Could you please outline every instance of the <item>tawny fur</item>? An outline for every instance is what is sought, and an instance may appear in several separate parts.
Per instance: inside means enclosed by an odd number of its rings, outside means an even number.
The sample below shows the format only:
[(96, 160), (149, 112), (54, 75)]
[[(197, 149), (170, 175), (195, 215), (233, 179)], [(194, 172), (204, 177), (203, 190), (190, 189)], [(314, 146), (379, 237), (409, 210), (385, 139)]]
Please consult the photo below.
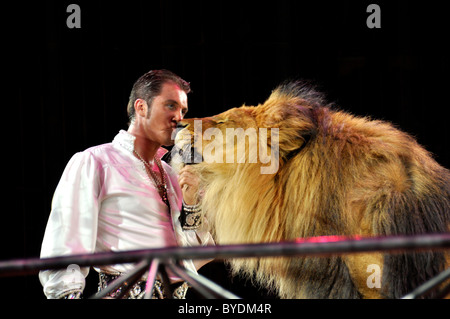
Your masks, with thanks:
[[(279, 242), (324, 235), (375, 236), (448, 232), (450, 223), (449, 184), (449, 171), (437, 163), (428, 152), (411, 137), (389, 123), (354, 116), (326, 105), (322, 96), (309, 87), (297, 82), (291, 82), (278, 87), (264, 104), (253, 107), (243, 106), (203, 120), (202, 129), (217, 127), (225, 134), (225, 128), (279, 128), (279, 155), (279, 170), (273, 174), (261, 174), (261, 163), (201, 163), (194, 166), (204, 180), (203, 208), (218, 244), (259, 243)], [(262, 286), (273, 289), (282, 298), (399, 298), (449, 266), (442, 251), (383, 255), (379, 253), (348, 255), (332, 257), (237, 259), (230, 261), (234, 272), (253, 279)], [(381, 289), (367, 287), (366, 281), (369, 274), (366, 267), (371, 264), (379, 265), (383, 271)], [(193, 134), (193, 119), (183, 121), (188, 125), (183, 132)], [(203, 150), (210, 141), (204, 140)]]

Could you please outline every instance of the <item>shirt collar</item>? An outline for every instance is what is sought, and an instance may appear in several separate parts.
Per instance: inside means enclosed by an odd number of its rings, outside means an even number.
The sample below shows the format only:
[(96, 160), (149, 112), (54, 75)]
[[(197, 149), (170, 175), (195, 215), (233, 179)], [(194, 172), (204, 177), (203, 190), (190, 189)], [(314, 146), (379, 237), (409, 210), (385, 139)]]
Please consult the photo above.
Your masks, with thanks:
[[(135, 136), (124, 130), (120, 130), (118, 134), (115, 137), (113, 141), (114, 144), (118, 143), (119, 144), (124, 148), (133, 154), (134, 150), (134, 142), (136, 138)], [(155, 156), (159, 158), (160, 159), (169, 151), (161, 146), (157, 151)]]

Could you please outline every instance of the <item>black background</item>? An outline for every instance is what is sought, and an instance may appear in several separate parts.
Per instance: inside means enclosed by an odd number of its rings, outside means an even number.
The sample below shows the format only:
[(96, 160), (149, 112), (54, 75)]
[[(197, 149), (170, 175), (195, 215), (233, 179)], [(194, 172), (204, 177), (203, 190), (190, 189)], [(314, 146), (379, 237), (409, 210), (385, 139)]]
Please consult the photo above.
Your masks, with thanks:
[[(91, 1), (71, 0), (22, 2), (2, 7), (2, 28), (3, 74), (2, 89), (4, 136), (2, 163), (3, 170), (1, 260), (38, 257), (54, 190), (67, 162), (74, 153), (95, 145), (110, 142), (120, 129), (127, 129), (126, 105), (131, 86), (138, 77), (149, 70), (163, 68), (170, 69), (191, 83), (193, 93), (189, 95), (189, 117), (201, 117), (216, 114), (232, 107), (262, 103), (279, 83), (292, 77), (314, 80), (332, 103), (351, 113), (389, 121), (411, 134), (432, 153), (440, 164), (449, 167), (448, 134), (447, 118), (449, 73), (448, 20), (441, 1), (414, 2), (410, 1), (295, 1), (291, 0), (263, 1)], [(0, 278), (2, 294), (18, 299), (26, 291), (26, 299), (44, 299), (37, 275), (12, 278)], [(224, 266), (214, 264), (204, 270), (206, 275), (215, 276), (220, 283), (244, 296), (263, 296), (237, 280), (229, 281)], [(381, 7), (381, 29), (371, 29), (366, 26), (367, 7), (372, 2)], [(69, 29), (65, 23), (69, 15), (65, 10), (71, 2), (81, 7), (81, 29)]]

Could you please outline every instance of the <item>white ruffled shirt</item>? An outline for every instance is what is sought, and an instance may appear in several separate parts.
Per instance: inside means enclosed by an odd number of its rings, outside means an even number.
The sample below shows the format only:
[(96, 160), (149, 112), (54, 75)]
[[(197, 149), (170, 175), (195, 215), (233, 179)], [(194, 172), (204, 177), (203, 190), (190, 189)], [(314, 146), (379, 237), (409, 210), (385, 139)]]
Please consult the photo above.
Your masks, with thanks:
[[(163, 202), (154, 183), (148, 176), (143, 163), (133, 155), (135, 137), (122, 129), (111, 143), (96, 146), (74, 155), (68, 163), (64, 171), (54, 194), (51, 211), (45, 232), (41, 252), (41, 258), (112, 251), (121, 251), (178, 246), (190, 246), (214, 244), (211, 233), (201, 230), (182, 230), (179, 218), (182, 205), (182, 193), (175, 173), (167, 163), (162, 162), (168, 178), (167, 184), (171, 213)], [(82, 276), (72, 276), (67, 280), (67, 270), (47, 270), (39, 272), (39, 278), (47, 298), (57, 298), (68, 291), (83, 290), (89, 267), (81, 268)], [(101, 267), (95, 270), (111, 273), (125, 273), (133, 268), (133, 264), (122, 264)], [(194, 264), (192, 260), (184, 260), (184, 267), (195, 272), (202, 264)], [(160, 148), (157, 153), (158, 158), (162, 156), (167, 150)]]

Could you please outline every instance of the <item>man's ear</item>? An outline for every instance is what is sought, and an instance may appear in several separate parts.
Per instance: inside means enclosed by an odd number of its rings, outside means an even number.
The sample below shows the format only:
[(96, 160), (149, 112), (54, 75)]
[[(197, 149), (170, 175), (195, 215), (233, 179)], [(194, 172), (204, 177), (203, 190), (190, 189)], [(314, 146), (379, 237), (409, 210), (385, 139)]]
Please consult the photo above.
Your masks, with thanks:
[(148, 105), (146, 101), (142, 99), (136, 99), (134, 103), (135, 113), (138, 116), (146, 117), (147, 115), (148, 109)]

